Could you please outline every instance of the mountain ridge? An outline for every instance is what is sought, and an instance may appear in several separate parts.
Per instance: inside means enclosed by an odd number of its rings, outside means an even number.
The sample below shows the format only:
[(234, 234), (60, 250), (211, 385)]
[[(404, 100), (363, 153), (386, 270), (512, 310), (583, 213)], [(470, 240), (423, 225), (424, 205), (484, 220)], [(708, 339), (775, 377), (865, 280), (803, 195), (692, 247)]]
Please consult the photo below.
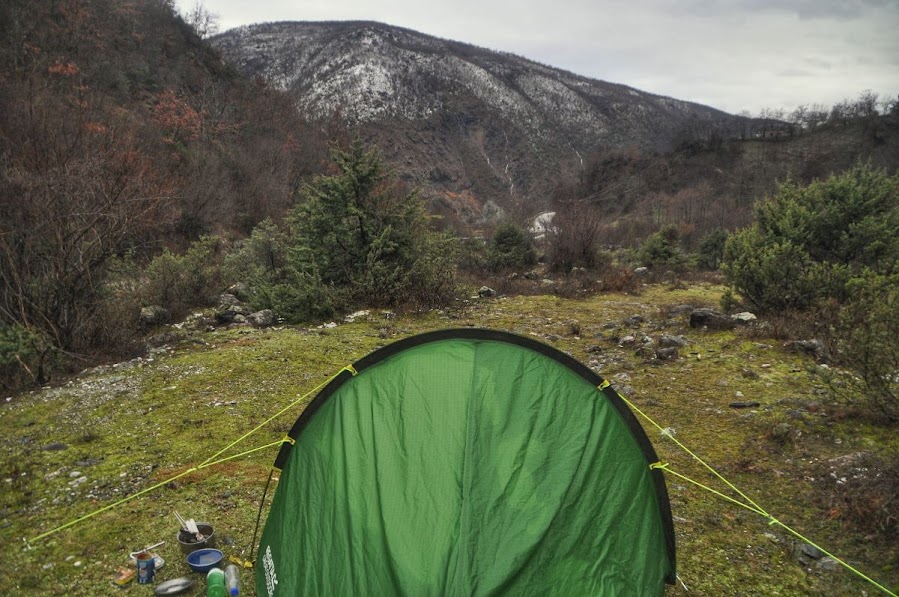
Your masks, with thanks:
[(541, 209), (557, 184), (576, 179), (588, 154), (603, 149), (635, 146), (645, 150), (666, 151), (675, 146), (684, 134), (704, 134), (713, 129), (738, 130), (743, 119), (710, 107), (644, 92), (625, 85), (592, 79), (524, 58), (373, 21), (290, 21), (243, 26), (213, 37), (210, 43), (244, 74), (265, 79), (293, 95), (299, 110), (321, 120), (338, 114), (377, 143), (400, 174), (440, 201), (468, 193), (480, 206), (492, 202), (504, 208), (529, 212)]

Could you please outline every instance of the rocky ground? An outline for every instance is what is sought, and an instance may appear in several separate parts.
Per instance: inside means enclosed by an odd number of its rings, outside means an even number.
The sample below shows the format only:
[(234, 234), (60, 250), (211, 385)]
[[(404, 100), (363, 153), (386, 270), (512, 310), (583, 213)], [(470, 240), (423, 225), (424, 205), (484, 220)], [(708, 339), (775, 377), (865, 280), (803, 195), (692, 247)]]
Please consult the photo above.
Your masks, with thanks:
[[(6, 548), (0, 567), (0, 586), (14, 594), (115, 595), (110, 579), (135, 548), (165, 540), (157, 551), (167, 562), (158, 579), (191, 576), (173, 540), (178, 526), (172, 511), (212, 522), (226, 554), (248, 559), (261, 493), (275, 454), (272, 448), (185, 475), (135, 499), (39, 540), (38, 535), (189, 470), (286, 406), (297, 405), (227, 452), (231, 454), (279, 440), (297, 417), (310, 392), (345, 365), (390, 342), (420, 332), (449, 327), (489, 327), (529, 336), (562, 349), (597, 371), (660, 426), (641, 420), (661, 457), (675, 471), (733, 495), (669, 439), (678, 438), (780, 521), (895, 591), (899, 578), (896, 538), (860, 528), (846, 514), (853, 502), (840, 487), (860, 487), (877, 475), (878, 456), (895, 452), (899, 445), (893, 430), (858, 416), (830, 394), (826, 356), (810, 337), (792, 345), (751, 314), (724, 316), (714, 311), (722, 288), (701, 284), (693, 286), (645, 285), (637, 293), (600, 295), (573, 301), (552, 296), (506, 297), (485, 293), (448, 310), (402, 315), (373, 309), (309, 327), (282, 327), (272, 319), (256, 320), (236, 302), (173, 325), (158, 325), (149, 335), (148, 353), (132, 361), (95, 368), (59, 385), (5, 398), (0, 413), (4, 433), (0, 443), (0, 527)], [(668, 594), (711, 595), (874, 595), (882, 593), (821, 551), (760, 516), (722, 500), (680, 478), (667, 477), (677, 531), (680, 584)]]

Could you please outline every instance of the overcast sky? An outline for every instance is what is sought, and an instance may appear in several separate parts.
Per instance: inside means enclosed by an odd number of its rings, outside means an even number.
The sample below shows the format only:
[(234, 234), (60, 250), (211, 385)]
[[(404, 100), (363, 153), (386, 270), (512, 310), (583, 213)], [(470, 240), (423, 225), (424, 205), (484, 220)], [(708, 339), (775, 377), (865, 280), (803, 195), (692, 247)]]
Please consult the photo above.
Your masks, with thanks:
[[(372, 20), (515, 54), (593, 78), (624, 84), (646, 91), (705, 104), (734, 113), (745, 109), (755, 113), (764, 107), (792, 109), (798, 105), (820, 103), (828, 106), (844, 98), (854, 98), (863, 90), (872, 89), (883, 98), (899, 96), (899, 0), (414, 0), (201, 0), (206, 9), (218, 15), (221, 30), (252, 23), (276, 21)], [(175, 0), (182, 13), (195, 4), (195, 0)]]

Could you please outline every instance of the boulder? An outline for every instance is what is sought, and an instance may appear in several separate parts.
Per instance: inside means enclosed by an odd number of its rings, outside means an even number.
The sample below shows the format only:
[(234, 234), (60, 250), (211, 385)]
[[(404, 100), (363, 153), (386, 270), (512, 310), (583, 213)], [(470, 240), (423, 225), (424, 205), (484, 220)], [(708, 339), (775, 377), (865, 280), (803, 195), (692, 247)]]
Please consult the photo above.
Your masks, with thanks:
[(658, 344), (660, 348), (681, 348), (687, 346), (688, 342), (682, 335), (675, 336), (666, 334), (664, 334), (658, 338)]
[(246, 321), (246, 317), (251, 314), (249, 309), (241, 305), (231, 305), (220, 309), (215, 315), (216, 321), (221, 324), (240, 323)]
[(677, 347), (668, 347), (664, 348), (660, 348), (655, 351), (655, 355), (658, 360), (668, 361), (675, 360), (679, 357), (678, 351)]
[(246, 317), (246, 321), (250, 323), (253, 327), (260, 328), (271, 327), (275, 321), (274, 313), (269, 309), (265, 309), (251, 314)]
[(139, 322), (142, 327), (147, 328), (151, 328), (168, 322), (170, 317), (169, 311), (162, 307), (157, 305), (141, 308), (139, 318)]
[(734, 328), (736, 324), (733, 319), (724, 314), (709, 308), (701, 308), (693, 310), (690, 314), (689, 325), (693, 328), (705, 328), (711, 330), (725, 330)]
[(757, 320), (757, 317), (753, 313), (749, 312), (742, 312), (731, 315), (731, 319), (736, 323), (740, 325), (747, 325)]
[(497, 292), (491, 288), (486, 286), (482, 286), (478, 292), (478, 296), (482, 298), (495, 297)]

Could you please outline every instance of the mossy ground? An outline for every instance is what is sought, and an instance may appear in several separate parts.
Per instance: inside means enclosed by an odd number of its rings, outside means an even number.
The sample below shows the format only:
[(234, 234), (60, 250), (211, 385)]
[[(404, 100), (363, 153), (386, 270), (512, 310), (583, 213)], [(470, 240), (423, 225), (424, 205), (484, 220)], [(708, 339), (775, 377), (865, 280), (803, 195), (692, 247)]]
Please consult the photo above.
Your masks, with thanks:
[[(821, 461), (859, 451), (894, 452), (899, 446), (895, 431), (856, 419), (835, 417), (817, 368), (809, 357), (784, 351), (779, 341), (739, 331), (713, 332), (689, 329), (685, 315), (670, 315), (675, 305), (716, 306), (722, 287), (698, 284), (686, 287), (646, 286), (637, 294), (605, 294), (579, 300), (534, 296), (477, 300), (449, 310), (387, 318), (380, 312), (331, 328), (234, 329), (189, 334), (171, 350), (159, 351), (135, 365), (102, 368), (61, 386), (12, 397), (0, 409), (2, 473), (0, 480), (0, 524), (4, 545), (0, 569), (0, 593), (98, 595), (123, 592), (151, 594), (149, 588), (134, 585), (122, 590), (110, 584), (114, 573), (138, 547), (167, 540), (157, 551), (167, 562), (157, 579), (191, 576), (174, 540), (177, 524), (172, 512), (215, 523), (219, 545), (227, 554), (248, 559), (258, 505), (277, 448), (271, 448), (191, 473), (115, 508), (37, 541), (28, 539), (190, 469), (320, 385), (346, 365), (393, 340), (433, 329), (473, 326), (502, 329), (545, 341), (589, 364), (626, 393), (631, 402), (713, 466), (771, 514), (895, 591), (899, 588), (896, 547), (884, 538), (852, 530), (815, 498)], [(679, 574), (686, 586), (669, 587), (668, 595), (876, 595), (879, 591), (842, 568), (832, 571), (800, 563), (795, 554), (796, 539), (758, 515), (725, 502), (677, 477), (667, 476), (677, 534)], [(621, 337), (631, 334), (683, 334), (689, 342), (676, 361), (660, 363), (619, 345)], [(726, 488), (645, 420), (641, 420), (661, 459), (674, 470), (726, 492)], [(225, 454), (231, 454), (280, 440), (301, 411), (309, 396)], [(757, 408), (736, 410), (728, 406), (734, 399), (760, 402)], [(250, 571), (244, 577), (245, 595), (255, 594)], [(774, 429), (785, 424), (789, 433), (777, 435)]]

